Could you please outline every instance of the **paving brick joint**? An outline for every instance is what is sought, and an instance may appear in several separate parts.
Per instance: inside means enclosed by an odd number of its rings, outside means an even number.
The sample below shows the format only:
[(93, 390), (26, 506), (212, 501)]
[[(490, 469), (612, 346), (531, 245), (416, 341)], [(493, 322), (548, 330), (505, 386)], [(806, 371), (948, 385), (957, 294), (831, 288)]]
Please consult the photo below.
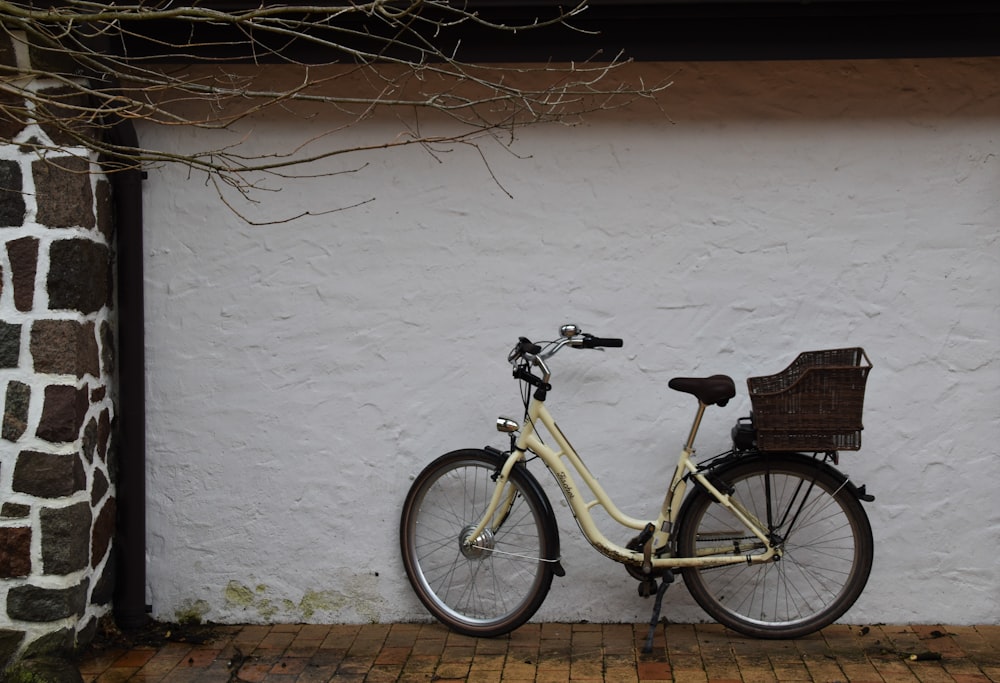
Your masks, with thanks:
[(803, 639), (776, 641), (746, 638), (715, 624), (671, 624), (658, 628), (652, 654), (642, 654), (648, 627), (642, 624), (531, 623), (502, 638), (478, 639), (458, 635), (437, 624), (315, 625), (250, 625), (214, 627), (211, 638), (197, 644), (168, 641), (161, 645), (97, 646), (83, 654), (78, 667), (85, 683), (163, 682), (168, 683), (322, 683), (328, 681), (363, 683), (473, 681), (487, 683), (523, 682), (552, 683), (567, 681), (625, 683), (668, 681), (706, 683), (802, 681), (868, 683), (1000, 683), (1000, 626), (834, 625)]

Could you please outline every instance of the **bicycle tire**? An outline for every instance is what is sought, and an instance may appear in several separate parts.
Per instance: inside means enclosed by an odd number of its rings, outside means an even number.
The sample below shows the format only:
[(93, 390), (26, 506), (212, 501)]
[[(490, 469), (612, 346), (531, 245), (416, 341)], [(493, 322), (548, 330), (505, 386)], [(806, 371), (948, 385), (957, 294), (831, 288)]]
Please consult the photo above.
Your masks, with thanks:
[[(860, 596), (870, 575), (874, 552), (870, 523), (853, 486), (838, 470), (800, 454), (759, 454), (720, 468), (712, 476), (733, 489), (732, 496), (764, 524), (781, 544), (782, 556), (773, 563), (728, 565), (714, 568), (684, 568), (682, 573), (690, 594), (709, 615), (729, 628), (757, 638), (797, 638), (819, 630), (842, 616)], [(721, 550), (721, 544), (755, 538), (702, 487), (697, 487), (682, 507), (678, 531), (677, 556), (692, 557), (709, 543)], [(747, 554), (763, 553), (765, 545), (759, 541)], [(770, 480), (770, 515), (766, 481)]]
[(522, 464), (514, 466), (508, 481), (517, 495), (503, 521), (483, 533), (482, 548), (463, 548), (461, 541), (471, 533), (485, 511), (495, 487), (493, 476), (503, 460), (482, 450), (460, 450), (443, 455), (427, 466), (415, 479), (405, 500), (400, 523), (400, 542), (406, 574), (418, 598), (434, 617), (456, 632), (477, 637), (490, 637), (508, 633), (529, 620), (541, 605), (549, 591), (559, 551), (558, 532), (551, 505), (537, 481)]

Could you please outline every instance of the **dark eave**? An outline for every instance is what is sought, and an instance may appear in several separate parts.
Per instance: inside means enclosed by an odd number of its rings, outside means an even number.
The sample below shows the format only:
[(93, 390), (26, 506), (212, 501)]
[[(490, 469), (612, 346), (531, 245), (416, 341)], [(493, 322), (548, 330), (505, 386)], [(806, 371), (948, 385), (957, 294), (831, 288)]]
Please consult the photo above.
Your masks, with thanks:
[[(447, 51), (458, 44), (458, 58), (467, 61), (509, 61), (584, 60), (599, 54), (609, 57), (621, 53), (637, 60), (752, 60), (993, 56), (1000, 55), (1000, 0), (817, 0), (810, 2), (788, 0), (760, 1), (591, 0), (589, 8), (573, 19), (576, 32), (563, 25), (508, 34), (467, 23), (437, 35), (434, 40)], [(510, 24), (524, 24), (553, 15), (559, 5), (550, 0), (474, 0), (468, 4), (490, 20)], [(203, 50), (201, 56), (242, 61), (249, 56), (226, 46), (225, 28), (205, 28), (199, 38), (216, 46)], [(331, 61), (332, 56), (314, 45), (303, 42), (282, 46), (283, 55), (307, 62)], [(138, 29), (153, 39), (177, 35), (178, 26), (148, 22)], [(155, 54), (154, 43), (135, 38), (128, 47), (133, 54)], [(233, 10), (243, 4), (238, 0), (219, 0), (203, 4)]]
[[(847, 2), (618, 2), (597, 0), (576, 24), (598, 35), (567, 37), (553, 56), (571, 56), (597, 46), (606, 53), (622, 50), (636, 60), (748, 60), (964, 56), (1000, 54), (1000, 2), (922, 2), (888, 1)], [(555, 48), (533, 40), (522, 48), (528, 58), (541, 56)], [(496, 49), (484, 48), (482, 58), (489, 58)]]

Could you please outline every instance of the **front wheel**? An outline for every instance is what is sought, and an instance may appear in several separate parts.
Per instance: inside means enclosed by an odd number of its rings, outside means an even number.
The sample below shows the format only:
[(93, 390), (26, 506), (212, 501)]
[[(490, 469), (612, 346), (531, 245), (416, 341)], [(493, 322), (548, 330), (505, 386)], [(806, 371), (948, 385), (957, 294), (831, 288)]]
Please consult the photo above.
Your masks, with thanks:
[(448, 627), (465, 635), (488, 637), (510, 632), (526, 622), (541, 605), (551, 585), (554, 564), (558, 561), (558, 531), (550, 504), (537, 482), (520, 463), (512, 469), (501, 503), (493, 519), (477, 539), (468, 538), (485, 513), (496, 486), (494, 476), (503, 460), (481, 450), (462, 450), (445, 454), (426, 467), (416, 478), (406, 498), (400, 522), (400, 541), (405, 570), (415, 593), (430, 612)]
[[(831, 624), (854, 604), (867, 582), (873, 559), (873, 543), (870, 523), (851, 484), (839, 473), (801, 455), (764, 454), (730, 465), (712, 475), (732, 488), (732, 498), (767, 528), (771, 543), (782, 551), (776, 561), (758, 564), (744, 563), (711, 568), (684, 568), (683, 575), (688, 590), (701, 607), (720, 623), (749, 636), (767, 638), (798, 638)], [(706, 491), (698, 486), (684, 505), (678, 533), (678, 554), (683, 557), (739, 552), (748, 556), (764, 552), (764, 545)]]

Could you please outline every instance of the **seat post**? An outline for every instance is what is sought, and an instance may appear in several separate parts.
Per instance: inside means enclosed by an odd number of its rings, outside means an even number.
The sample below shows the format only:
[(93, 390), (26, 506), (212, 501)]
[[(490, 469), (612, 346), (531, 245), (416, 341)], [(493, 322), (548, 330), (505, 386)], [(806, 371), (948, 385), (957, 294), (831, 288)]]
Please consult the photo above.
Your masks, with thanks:
[(685, 446), (685, 450), (690, 453), (694, 453), (694, 442), (702, 419), (706, 408), (706, 404), (699, 400), (699, 405), (687, 442)]

